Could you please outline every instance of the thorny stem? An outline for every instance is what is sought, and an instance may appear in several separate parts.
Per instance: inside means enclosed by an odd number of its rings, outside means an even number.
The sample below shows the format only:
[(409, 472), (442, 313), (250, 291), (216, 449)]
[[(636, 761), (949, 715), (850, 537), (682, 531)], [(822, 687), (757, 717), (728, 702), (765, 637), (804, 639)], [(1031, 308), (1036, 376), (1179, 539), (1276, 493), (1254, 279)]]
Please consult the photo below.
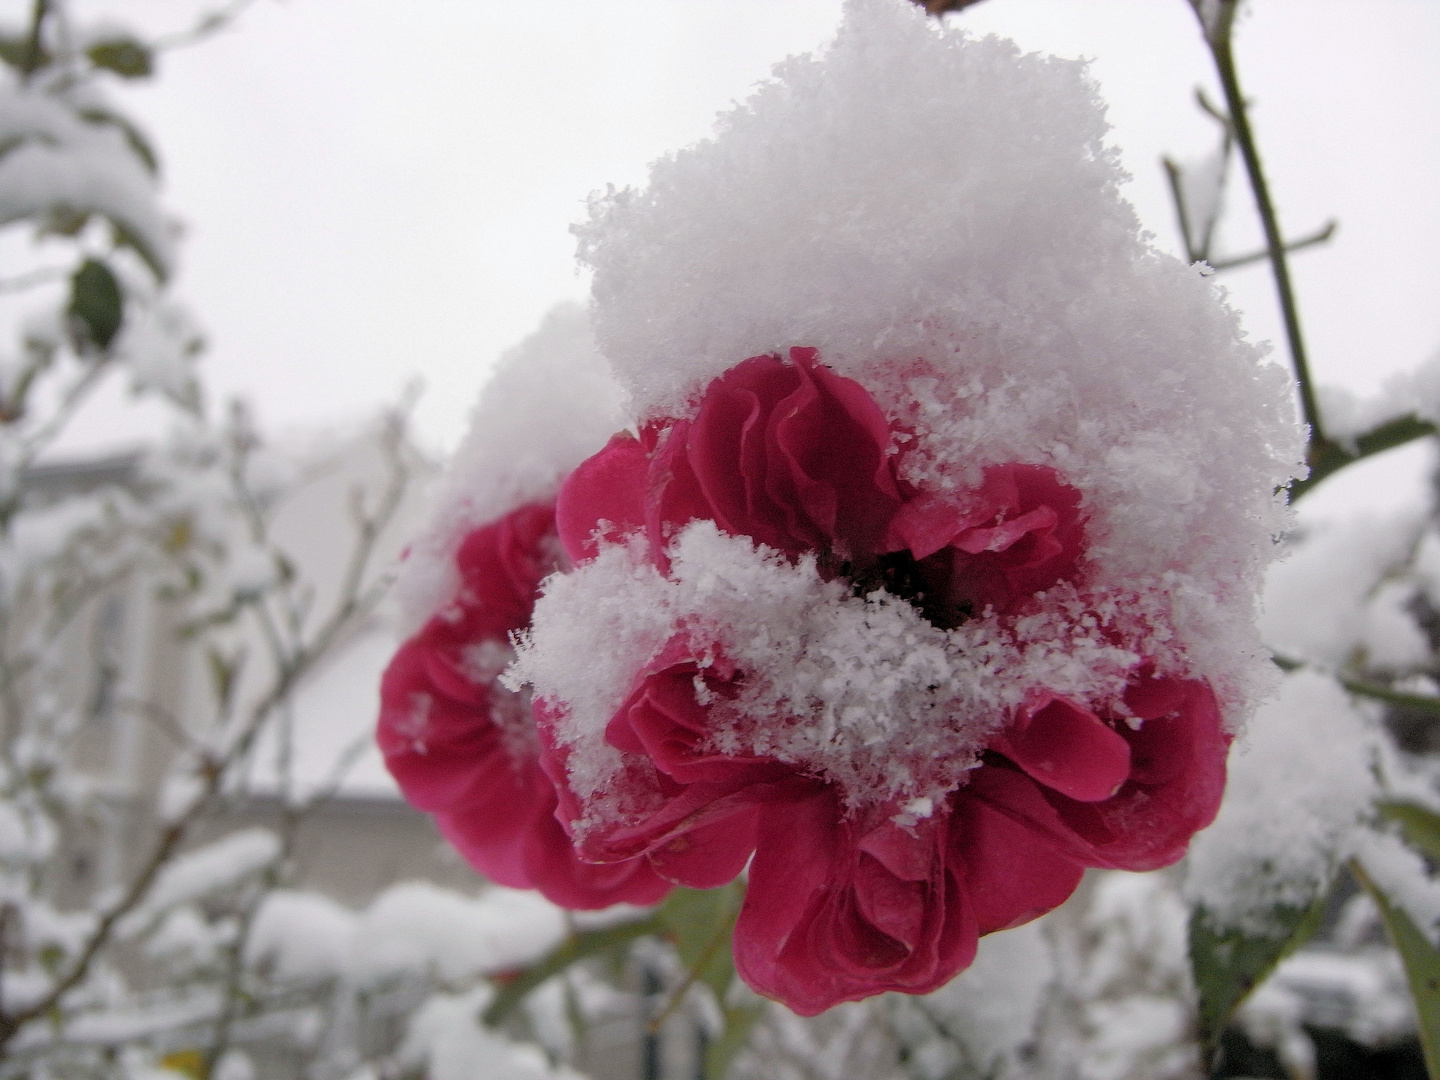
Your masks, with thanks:
[(1308, 364), (1296, 302), (1290, 278), (1285, 245), (1248, 116), (1248, 107), (1240, 86), (1232, 48), (1232, 32), (1240, 0), (1220, 0), (1211, 25), (1206, 24), (1199, 0), (1192, 0), (1223, 87), (1231, 127), (1245, 167), (1261, 222), (1286, 332), (1293, 368), (1299, 388), (1303, 418), (1310, 428), (1310, 456), (1317, 456), (1328, 446)]

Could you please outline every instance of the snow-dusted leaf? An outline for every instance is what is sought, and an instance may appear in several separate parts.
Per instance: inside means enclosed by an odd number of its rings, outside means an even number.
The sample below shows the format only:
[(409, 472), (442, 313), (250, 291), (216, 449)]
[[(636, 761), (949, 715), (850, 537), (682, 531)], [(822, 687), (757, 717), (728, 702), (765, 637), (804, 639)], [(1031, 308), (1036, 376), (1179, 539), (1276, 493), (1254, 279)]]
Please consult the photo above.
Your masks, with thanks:
[(1199, 999), (1198, 1033), (1205, 1054), (1212, 1054), (1228, 1022), (1241, 1003), (1280, 962), (1308, 939), (1318, 927), (1329, 895), (1323, 894), (1309, 907), (1282, 906), (1271, 909), (1269, 923), (1277, 929), (1273, 936), (1250, 933), (1237, 929), (1219, 926), (1205, 908), (1197, 907), (1192, 913), (1189, 930), (1191, 963)]
[(96, 66), (113, 72), (125, 78), (142, 78), (151, 75), (154, 69), (153, 56), (149, 48), (138, 40), (128, 37), (121, 37), (97, 41), (90, 45), (86, 51), (88, 57)]
[(737, 881), (721, 888), (706, 890), (678, 888), (672, 892), (660, 909), (660, 916), (673, 937), (676, 948), (693, 979), (709, 986), (722, 1006), (734, 975), (734, 964), (730, 945), (731, 933), (744, 896), (744, 886)]
[(1406, 841), (1433, 861), (1440, 863), (1440, 815), (1416, 803), (1405, 801), (1384, 801), (1376, 805), (1382, 815), (1399, 824)]
[(1430, 1077), (1440, 1077), (1440, 950), (1433, 945), (1401, 905), (1392, 901), (1361, 867), (1354, 866), (1355, 876), (1376, 903), (1392, 941), (1403, 960), (1416, 1010), (1417, 1025)]
[(82, 338), (102, 349), (107, 349), (120, 330), (124, 320), (124, 299), (120, 286), (114, 274), (104, 262), (87, 258), (72, 276), (68, 313), (79, 325)]
[(606, 928), (575, 933), (539, 961), (521, 971), (502, 986), (484, 1014), (484, 1023), (491, 1026), (499, 1024), (527, 994), (544, 982), (582, 959), (627, 950), (632, 942), (641, 937), (665, 932), (666, 926), (658, 912), (636, 921)]

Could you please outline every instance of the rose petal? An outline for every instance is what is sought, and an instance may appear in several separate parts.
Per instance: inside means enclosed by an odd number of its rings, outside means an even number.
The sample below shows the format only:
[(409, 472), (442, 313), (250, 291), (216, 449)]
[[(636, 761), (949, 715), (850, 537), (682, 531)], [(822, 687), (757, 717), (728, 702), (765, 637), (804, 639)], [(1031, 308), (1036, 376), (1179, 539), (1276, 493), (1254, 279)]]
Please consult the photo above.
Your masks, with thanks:
[(950, 824), (952, 858), (963, 870), (965, 883), (980, 934), (1014, 927), (1034, 919), (1064, 902), (1078, 885), (1084, 870), (1082, 864), (1065, 855), (1052, 840), (961, 789), (954, 798), (954, 811)]
[(1022, 707), (1012, 724), (990, 743), (991, 748), (1009, 758), (1036, 780), (1069, 797), (1084, 802), (1100, 801), (1114, 795), (1129, 776), (1132, 755), (1127, 740), (1086, 708), (1066, 698), (1047, 693)]
[(612, 437), (604, 449), (580, 464), (562, 485), (556, 503), (556, 527), (565, 552), (578, 563), (595, 557), (600, 540), (614, 542), (644, 527), (647, 480), (650, 464), (646, 451), (634, 437), (622, 432)]
[(936, 989), (973, 960), (977, 936), (974, 917), (955, 871), (946, 866), (943, 821), (928, 821), (908, 831), (883, 818), (869, 826), (845, 820), (839, 799), (831, 788), (813, 786), (761, 811), (746, 899), (733, 936), (737, 971), (758, 992), (776, 998), (801, 1015), (814, 1015), (843, 1001), (856, 1000), (889, 990), (920, 994)]
[(413, 806), (426, 811), (443, 810), (470, 797), (497, 760), (508, 767), (508, 757), (487, 709), (456, 701), (438, 690), (428, 676), (426, 651), (422, 643), (410, 642), (400, 648), (382, 677), (380, 718), (375, 735), (388, 768)]
[(722, 886), (734, 880), (744, 868), (754, 850), (757, 826), (761, 808), (752, 802), (740, 807), (737, 812), (712, 823), (685, 831), (648, 853), (649, 862), (658, 874), (669, 881), (692, 888), (707, 889)]

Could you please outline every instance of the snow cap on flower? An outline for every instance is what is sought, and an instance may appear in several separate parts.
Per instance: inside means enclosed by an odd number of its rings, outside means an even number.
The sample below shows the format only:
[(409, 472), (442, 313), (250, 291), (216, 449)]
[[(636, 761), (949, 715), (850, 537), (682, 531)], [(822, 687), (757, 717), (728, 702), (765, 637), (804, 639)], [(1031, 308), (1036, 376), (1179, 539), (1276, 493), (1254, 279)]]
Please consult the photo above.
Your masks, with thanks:
[(404, 634), (412, 633), (453, 595), (458, 585), (454, 557), (463, 539), (476, 528), (528, 503), (552, 499), (564, 476), (603, 445), (610, 434), (624, 423), (620, 410), (620, 393), (606, 362), (596, 349), (586, 311), (569, 301), (552, 308), (535, 332), (504, 355), (472, 412), (469, 431), (450, 462), (427, 527), (411, 545), (396, 587)]
[(582, 259), (593, 266), (595, 334), (640, 420), (693, 417), (707, 386), (749, 356), (813, 347), (822, 363), (865, 388), (900, 433), (900, 479), (926, 493), (976, 489), (987, 467), (1016, 462), (1049, 467), (1083, 495), (1087, 527), (1086, 589), (1137, 615), (1131, 643), (1167, 672), (1209, 678), (1234, 729), (1275, 679), (1254, 631), (1254, 597), (1286, 513), (1275, 493), (1298, 468), (1301, 446), (1286, 372), (1243, 336), (1236, 317), (1210, 279), (1150, 246), (1118, 189), (1125, 176), (1105, 139), (1106, 114), (1083, 62), (1020, 53), (1013, 43), (939, 25), (904, 0), (848, 0), (838, 37), (821, 53), (790, 58), (746, 101), (721, 117), (716, 136), (655, 162), (646, 189), (614, 191), (593, 200), (589, 221), (577, 227)]

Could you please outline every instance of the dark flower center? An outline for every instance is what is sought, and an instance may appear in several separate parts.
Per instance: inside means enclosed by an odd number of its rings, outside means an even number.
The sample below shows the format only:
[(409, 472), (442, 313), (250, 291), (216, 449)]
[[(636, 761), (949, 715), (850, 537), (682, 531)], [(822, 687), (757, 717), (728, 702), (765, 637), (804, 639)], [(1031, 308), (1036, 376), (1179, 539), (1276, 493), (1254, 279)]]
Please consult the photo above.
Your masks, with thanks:
[(953, 570), (953, 549), (944, 548), (921, 560), (916, 560), (910, 551), (904, 550), (882, 554), (861, 566), (847, 559), (834, 568), (836, 575), (850, 581), (854, 595), (864, 597), (880, 588), (915, 607), (926, 620), (942, 630), (954, 629), (974, 615), (973, 605), (949, 588)]

